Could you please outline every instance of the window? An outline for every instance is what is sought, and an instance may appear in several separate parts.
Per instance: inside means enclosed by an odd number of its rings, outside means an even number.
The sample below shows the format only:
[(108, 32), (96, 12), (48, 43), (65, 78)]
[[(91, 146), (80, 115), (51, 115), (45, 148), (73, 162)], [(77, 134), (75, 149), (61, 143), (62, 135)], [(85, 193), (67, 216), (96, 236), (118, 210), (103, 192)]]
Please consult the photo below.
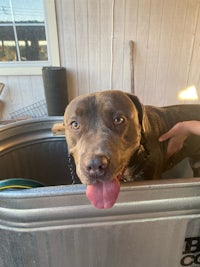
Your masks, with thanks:
[(8, 0), (0, 0), (0, 75), (31, 74), (37, 74), (41, 73), (42, 66), (54, 65), (58, 66), (59, 64), (58, 44), (56, 24), (55, 8), (53, 0)]

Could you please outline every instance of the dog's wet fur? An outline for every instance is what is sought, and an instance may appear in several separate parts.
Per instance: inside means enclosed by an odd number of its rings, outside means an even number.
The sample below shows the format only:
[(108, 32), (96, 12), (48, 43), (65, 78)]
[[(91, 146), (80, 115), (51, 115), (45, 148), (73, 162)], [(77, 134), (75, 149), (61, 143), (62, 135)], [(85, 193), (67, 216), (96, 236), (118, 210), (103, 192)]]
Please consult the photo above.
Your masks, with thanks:
[(168, 160), (166, 151), (167, 147), (167, 141), (162, 143), (158, 141), (159, 136), (168, 131), (172, 126), (181, 121), (194, 120), (200, 120), (200, 105), (178, 105), (163, 107), (146, 106), (141, 103), (137, 96), (127, 93), (121, 91), (109, 90), (77, 97), (70, 102), (65, 111), (64, 120), (67, 144), (70, 153), (74, 158), (76, 167), (76, 171), (82, 183), (86, 185), (93, 184), (102, 181), (112, 180), (116, 177), (126, 176), (128, 180), (160, 179), (163, 172), (171, 168), (183, 159), (188, 157), (195, 177), (200, 177), (200, 137), (196, 136), (189, 136), (181, 150), (170, 158)]

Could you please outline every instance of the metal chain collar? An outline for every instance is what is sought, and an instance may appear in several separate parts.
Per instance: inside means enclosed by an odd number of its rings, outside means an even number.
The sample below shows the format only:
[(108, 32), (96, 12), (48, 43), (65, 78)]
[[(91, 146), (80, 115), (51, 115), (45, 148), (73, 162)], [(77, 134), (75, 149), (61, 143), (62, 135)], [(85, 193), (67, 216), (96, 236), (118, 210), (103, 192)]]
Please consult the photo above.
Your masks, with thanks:
[(73, 163), (73, 159), (71, 155), (69, 153), (68, 155), (68, 165), (71, 176), (72, 182), (72, 184), (75, 184), (80, 183), (78, 177), (77, 177), (75, 168)]

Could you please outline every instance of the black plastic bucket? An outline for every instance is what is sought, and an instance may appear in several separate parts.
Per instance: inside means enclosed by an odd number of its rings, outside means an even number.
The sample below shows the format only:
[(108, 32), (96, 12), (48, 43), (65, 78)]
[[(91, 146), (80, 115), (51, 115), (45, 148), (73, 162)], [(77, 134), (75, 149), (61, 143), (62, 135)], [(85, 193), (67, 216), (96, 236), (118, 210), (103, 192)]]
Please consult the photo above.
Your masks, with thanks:
[(50, 116), (62, 116), (68, 103), (68, 97), (67, 80), (66, 69), (63, 67), (43, 67), (42, 71), (44, 88), (47, 105), (47, 109), (49, 117)]

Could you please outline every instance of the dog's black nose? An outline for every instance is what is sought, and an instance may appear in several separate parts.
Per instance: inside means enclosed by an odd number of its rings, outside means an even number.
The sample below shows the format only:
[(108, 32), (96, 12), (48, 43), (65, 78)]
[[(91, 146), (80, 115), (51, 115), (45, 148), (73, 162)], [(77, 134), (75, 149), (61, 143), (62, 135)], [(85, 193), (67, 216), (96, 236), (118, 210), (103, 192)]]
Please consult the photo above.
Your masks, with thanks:
[(94, 156), (88, 159), (85, 165), (85, 169), (89, 176), (96, 178), (98, 178), (104, 175), (106, 172), (108, 168), (110, 161), (108, 160), (110, 159), (105, 156), (104, 156), (96, 155), (98, 156)]

